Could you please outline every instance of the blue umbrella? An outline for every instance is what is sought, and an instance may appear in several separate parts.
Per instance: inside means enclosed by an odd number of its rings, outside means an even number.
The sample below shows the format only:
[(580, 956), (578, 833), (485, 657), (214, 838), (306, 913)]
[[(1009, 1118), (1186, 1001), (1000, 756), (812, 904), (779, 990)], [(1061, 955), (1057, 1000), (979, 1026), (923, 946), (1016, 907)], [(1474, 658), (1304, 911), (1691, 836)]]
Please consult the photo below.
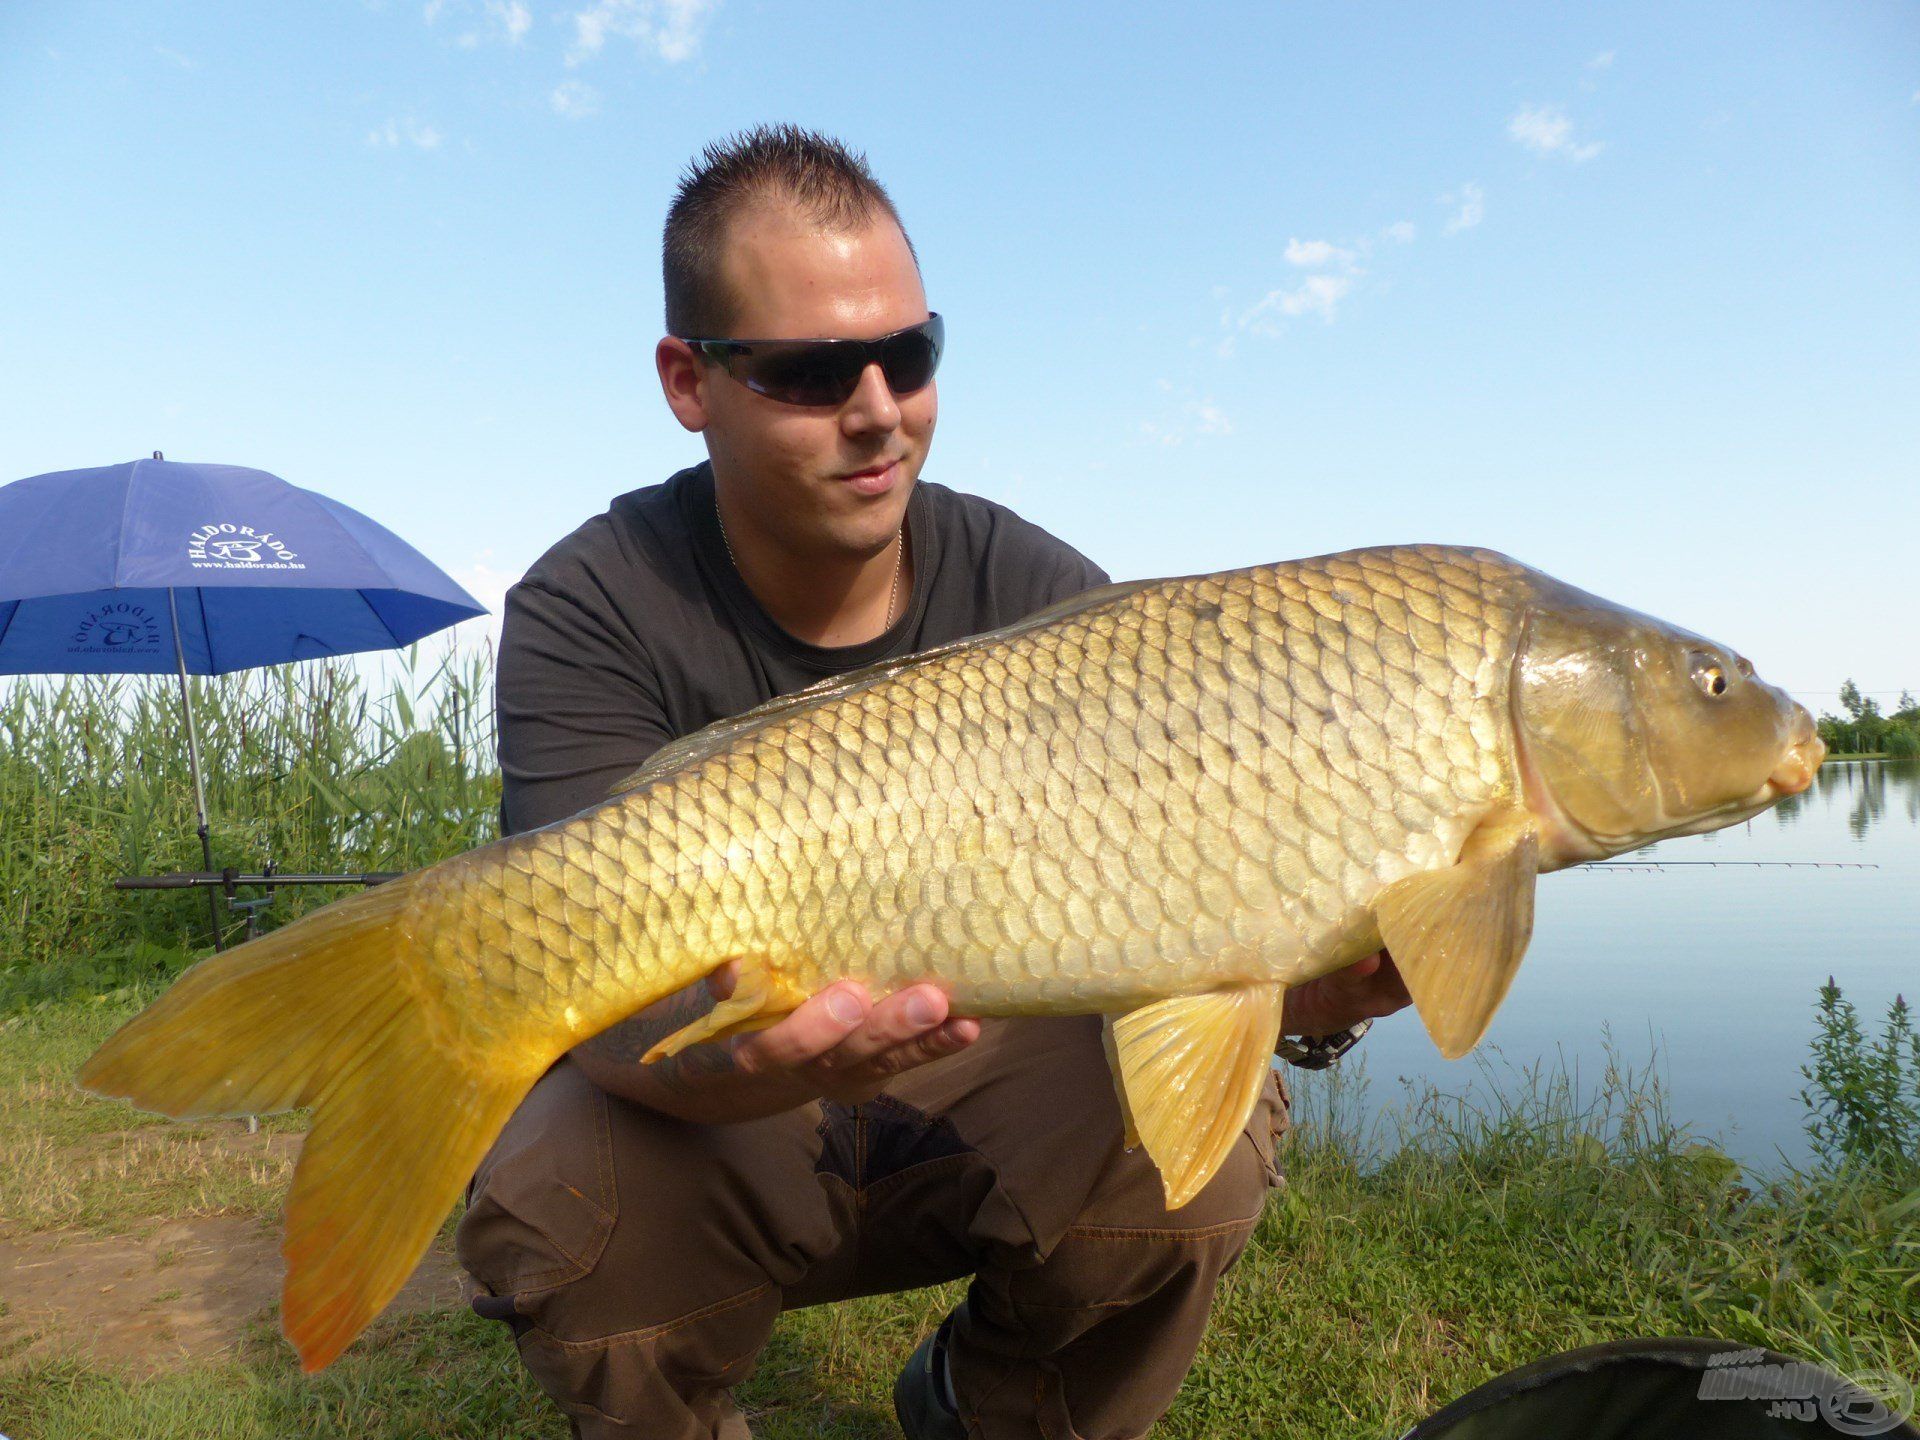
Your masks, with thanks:
[(261, 471), (238, 466), (165, 462), (157, 451), (151, 460), (39, 475), (0, 487), (0, 673), (178, 673), (185, 709), (200, 836), (208, 870), (212, 865), (197, 737), (186, 678), (311, 658), (396, 648), (486, 611), (457, 583), (393, 533), (345, 505)]

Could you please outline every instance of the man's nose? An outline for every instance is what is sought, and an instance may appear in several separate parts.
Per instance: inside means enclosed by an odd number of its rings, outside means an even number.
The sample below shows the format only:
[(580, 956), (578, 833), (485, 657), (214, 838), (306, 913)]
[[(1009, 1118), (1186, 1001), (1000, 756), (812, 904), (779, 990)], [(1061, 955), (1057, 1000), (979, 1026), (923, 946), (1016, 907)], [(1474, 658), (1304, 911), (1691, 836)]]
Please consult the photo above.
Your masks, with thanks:
[(858, 385), (842, 410), (843, 428), (850, 434), (896, 429), (900, 422), (900, 411), (878, 363), (870, 363), (863, 370)]

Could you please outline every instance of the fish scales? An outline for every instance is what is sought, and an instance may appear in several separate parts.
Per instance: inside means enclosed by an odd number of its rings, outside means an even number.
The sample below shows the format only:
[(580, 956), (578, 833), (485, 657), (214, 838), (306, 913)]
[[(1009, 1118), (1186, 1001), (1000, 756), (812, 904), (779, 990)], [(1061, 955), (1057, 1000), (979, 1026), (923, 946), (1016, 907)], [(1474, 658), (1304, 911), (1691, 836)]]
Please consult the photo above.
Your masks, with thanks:
[(1367, 907), (1376, 889), (1454, 849), (1479, 812), (1514, 782), (1504, 677), (1511, 668), (1524, 570), (1495, 555), (1410, 548), (1153, 584), (1084, 614), (982, 646), (963, 646), (743, 733), (730, 746), (566, 822), (476, 853), (420, 895), (417, 928), (436, 937), (425, 979), (473, 955), (534, 1014), (563, 1009), (583, 1037), (634, 1009), (634, 995), (752, 956), (801, 995), (852, 975), (881, 992), (933, 977), (950, 992), (956, 1011), (982, 1014), (1123, 1007), (1210, 981), (1298, 980), (1347, 962), (1375, 936)]

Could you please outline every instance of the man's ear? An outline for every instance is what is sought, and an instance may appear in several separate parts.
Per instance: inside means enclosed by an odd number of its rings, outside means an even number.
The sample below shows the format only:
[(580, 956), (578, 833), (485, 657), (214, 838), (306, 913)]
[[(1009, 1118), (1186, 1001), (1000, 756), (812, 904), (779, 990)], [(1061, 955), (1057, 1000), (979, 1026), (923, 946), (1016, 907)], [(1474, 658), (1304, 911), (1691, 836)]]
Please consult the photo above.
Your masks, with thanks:
[(683, 428), (693, 432), (703, 431), (709, 422), (706, 387), (711, 377), (707, 366), (697, 358), (687, 342), (667, 335), (656, 346), (656, 365), (666, 402)]

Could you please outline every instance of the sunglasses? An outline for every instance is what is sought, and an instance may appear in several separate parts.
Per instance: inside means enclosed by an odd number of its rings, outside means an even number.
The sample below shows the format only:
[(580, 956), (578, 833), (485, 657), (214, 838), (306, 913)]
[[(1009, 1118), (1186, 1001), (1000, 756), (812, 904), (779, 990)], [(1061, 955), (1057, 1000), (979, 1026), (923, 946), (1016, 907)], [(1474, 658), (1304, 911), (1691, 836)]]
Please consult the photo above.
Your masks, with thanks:
[(868, 364), (878, 364), (891, 392), (898, 397), (920, 390), (932, 380), (944, 347), (944, 322), (936, 312), (925, 321), (873, 339), (780, 339), (760, 340), (678, 337), (745, 387), (774, 401), (801, 406), (841, 406), (853, 395)]

